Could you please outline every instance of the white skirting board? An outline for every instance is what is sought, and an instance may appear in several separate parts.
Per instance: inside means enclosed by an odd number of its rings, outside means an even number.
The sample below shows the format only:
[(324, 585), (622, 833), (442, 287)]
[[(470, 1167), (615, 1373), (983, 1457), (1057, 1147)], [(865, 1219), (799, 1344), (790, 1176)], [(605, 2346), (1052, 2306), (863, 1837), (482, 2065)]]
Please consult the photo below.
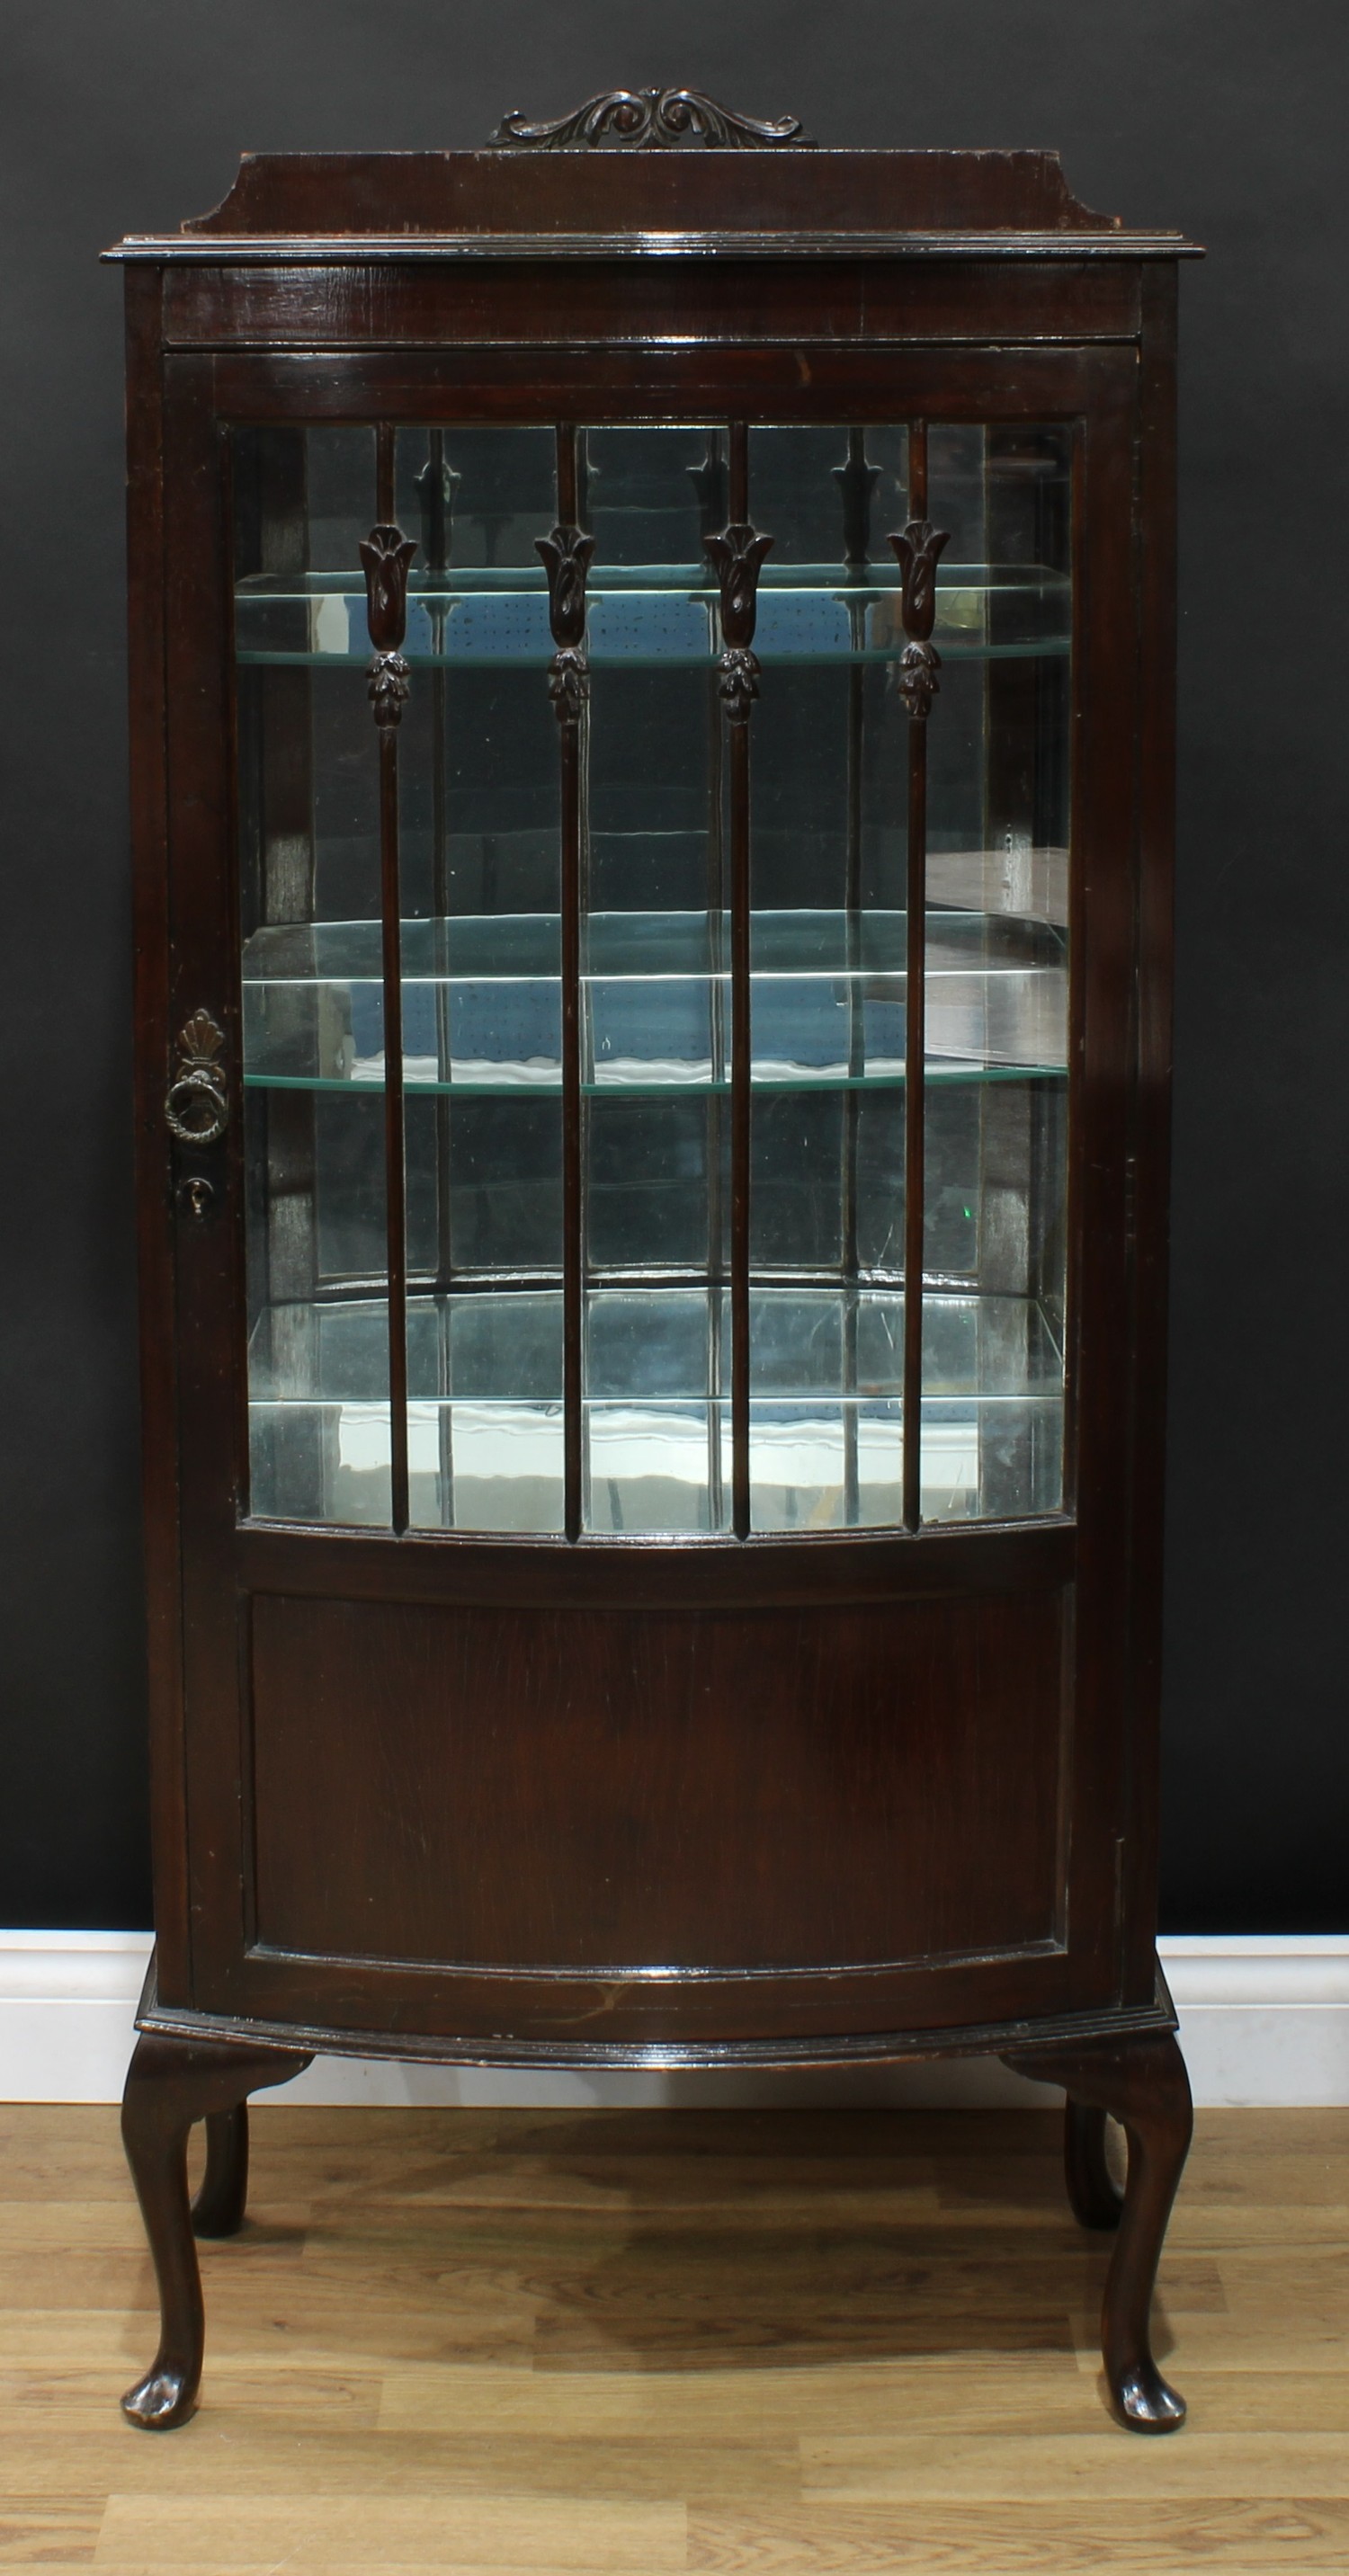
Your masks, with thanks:
[[(1349, 2105), (1349, 1938), (1345, 1936), (1175, 1936), (1160, 1943), (1197, 2103), (1211, 2106)], [(266, 2099), (318, 2103), (507, 2105), (537, 2107), (704, 2105), (732, 2107), (851, 2104), (979, 2107), (1044, 2102), (1050, 2095), (989, 2060), (948, 2061), (823, 2073), (649, 2071), (601, 2074), (435, 2067), (327, 2056)], [(0, 2100), (109, 2103), (120, 2096), (151, 1937), (147, 1934), (0, 1930)]]

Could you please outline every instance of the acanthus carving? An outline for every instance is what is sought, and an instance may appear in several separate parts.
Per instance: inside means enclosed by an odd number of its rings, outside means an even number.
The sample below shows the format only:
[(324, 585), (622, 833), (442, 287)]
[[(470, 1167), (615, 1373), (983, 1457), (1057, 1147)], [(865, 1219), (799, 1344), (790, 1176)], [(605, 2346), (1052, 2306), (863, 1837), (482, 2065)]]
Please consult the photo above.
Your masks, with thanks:
[(772, 536), (759, 534), (749, 523), (736, 522), (702, 541), (719, 580), (721, 623), (724, 649), (720, 658), (719, 692), (730, 723), (746, 723), (757, 695), (761, 667), (752, 647), (757, 615), (757, 589), (760, 567), (774, 543)]
[(937, 562), (949, 539), (949, 532), (938, 530), (928, 521), (910, 520), (902, 533), (891, 532), (890, 539), (902, 573), (901, 620), (907, 640), (899, 662), (899, 691), (912, 719), (925, 722), (939, 685), (940, 656), (930, 642), (935, 619)]
[(416, 549), (416, 540), (406, 539), (398, 526), (381, 522), (358, 546), (366, 583), (368, 632), (374, 652), (366, 678), (376, 724), (382, 728), (397, 725), (409, 693), (409, 667), (401, 651), (406, 631), (408, 569)]
[(576, 724), (589, 694), (589, 672), (585, 651), (586, 585), (595, 539), (571, 523), (560, 523), (545, 537), (535, 541), (548, 581), (550, 628), (556, 649), (549, 670), (549, 692), (559, 723)]
[(619, 89), (596, 95), (569, 115), (555, 121), (527, 122), (519, 110), (508, 112), (490, 139), (495, 146), (553, 150), (592, 149), (607, 141), (626, 148), (669, 148), (690, 142), (711, 148), (746, 149), (785, 145), (810, 146), (798, 118), (756, 119), (725, 109), (702, 92), (680, 88)]
[(758, 698), (761, 667), (757, 655), (749, 648), (730, 647), (720, 657), (719, 693), (729, 721), (734, 724), (745, 724), (748, 720), (753, 702)]
[(556, 652), (549, 666), (549, 696), (559, 723), (576, 724), (589, 697), (589, 669), (584, 650), (566, 647)]

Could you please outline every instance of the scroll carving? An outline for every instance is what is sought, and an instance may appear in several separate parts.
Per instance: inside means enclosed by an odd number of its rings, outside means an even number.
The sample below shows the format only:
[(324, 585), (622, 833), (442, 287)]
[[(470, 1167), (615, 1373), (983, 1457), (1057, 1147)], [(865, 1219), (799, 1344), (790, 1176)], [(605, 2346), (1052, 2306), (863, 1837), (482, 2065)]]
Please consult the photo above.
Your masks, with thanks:
[(760, 566), (775, 542), (771, 536), (758, 534), (749, 523), (736, 522), (702, 541), (719, 580), (723, 652), (720, 658), (719, 692), (729, 720), (734, 724), (747, 723), (753, 701), (757, 698), (761, 666), (752, 648), (757, 612), (757, 589)]
[(756, 119), (723, 108), (702, 92), (679, 88), (620, 90), (597, 94), (568, 116), (549, 122), (527, 122), (517, 109), (506, 114), (490, 140), (495, 146), (553, 150), (590, 149), (609, 141), (625, 148), (668, 148), (687, 143), (722, 149), (747, 149), (786, 145), (809, 146), (798, 118)]
[(899, 690), (912, 720), (926, 721), (939, 684), (940, 657), (930, 641), (935, 618), (937, 561), (949, 540), (949, 532), (938, 530), (927, 520), (910, 520), (902, 533), (891, 533), (890, 538), (902, 574), (901, 619), (907, 640), (899, 662)]
[(208, 1012), (200, 1008), (187, 1022), (178, 1035), (179, 1065), (166, 1095), (165, 1118), (171, 1133), (182, 1142), (197, 1145), (213, 1142), (223, 1133), (228, 1120), (229, 1106), (224, 1071), (219, 1059), (224, 1046), (224, 1033)]
[(408, 569), (417, 546), (415, 540), (404, 538), (396, 524), (378, 524), (358, 546), (366, 581), (368, 630), (374, 652), (366, 678), (376, 724), (381, 728), (398, 725), (409, 691), (409, 667), (401, 651), (406, 631)]
[(585, 650), (586, 589), (588, 569), (594, 550), (594, 538), (571, 523), (560, 523), (546, 538), (536, 539), (536, 548), (543, 562), (548, 583), (550, 624), (555, 650), (549, 673), (549, 691), (559, 723), (576, 725), (589, 693), (589, 673)]

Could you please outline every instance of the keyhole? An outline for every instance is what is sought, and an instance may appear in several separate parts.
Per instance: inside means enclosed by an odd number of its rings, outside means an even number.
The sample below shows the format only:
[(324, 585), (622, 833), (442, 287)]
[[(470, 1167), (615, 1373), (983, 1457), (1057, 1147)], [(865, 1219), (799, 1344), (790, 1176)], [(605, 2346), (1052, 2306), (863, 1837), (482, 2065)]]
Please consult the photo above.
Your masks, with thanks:
[(199, 1220), (203, 1218), (214, 1197), (212, 1185), (203, 1177), (194, 1175), (183, 1182), (180, 1187), (179, 1196), (194, 1218)]

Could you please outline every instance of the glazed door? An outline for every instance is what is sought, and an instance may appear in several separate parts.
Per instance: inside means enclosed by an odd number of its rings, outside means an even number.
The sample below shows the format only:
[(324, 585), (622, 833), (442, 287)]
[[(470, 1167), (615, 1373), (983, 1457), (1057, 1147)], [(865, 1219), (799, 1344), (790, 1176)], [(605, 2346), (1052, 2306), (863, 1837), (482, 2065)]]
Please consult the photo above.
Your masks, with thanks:
[(1122, 1296), (1131, 874), (1131, 353), (1035, 353), (1004, 392), (990, 360), (827, 360), (745, 412), (730, 381), (518, 395), (403, 364), (395, 403), (294, 361), (182, 362), (176, 433), (199, 460), (176, 505), (231, 596), (230, 650), (199, 643), (199, 688), (172, 701), (175, 930), (184, 1013), (175, 1102), (184, 1396), (189, 1779), (211, 1852), (192, 1968), (197, 2001), (293, 2016), (327, 1984), (337, 2017), (475, 2029), (485, 2013), (560, 2045), (602, 2007), (633, 2040), (866, 2031), (1099, 2002), (1113, 1992), (1122, 1582), (1109, 1550), (1125, 1514), (1127, 1374), (1108, 1351)]

